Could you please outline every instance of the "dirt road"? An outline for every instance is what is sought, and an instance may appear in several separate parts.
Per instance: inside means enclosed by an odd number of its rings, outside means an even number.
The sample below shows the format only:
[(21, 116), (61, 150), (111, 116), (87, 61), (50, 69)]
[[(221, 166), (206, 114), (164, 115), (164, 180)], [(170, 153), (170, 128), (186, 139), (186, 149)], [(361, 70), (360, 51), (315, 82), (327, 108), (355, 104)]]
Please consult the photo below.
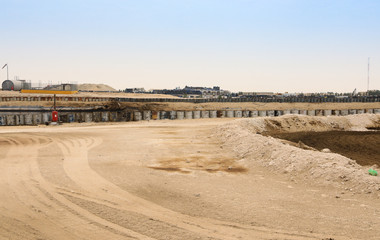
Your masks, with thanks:
[(380, 203), (375, 199), (360, 195), (347, 195), (336, 199), (336, 190), (332, 188), (306, 185), (301, 179), (291, 180), (279, 173), (268, 172), (265, 168), (251, 164), (247, 165), (232, 153), (224, 149), (219, 141), (213, 134), (217, 126), (232, 119), (204, 119), (198, 120), (137, 122), (108, 125), (94, 125), (46, 126), (23, 128), (10, 127), (0, 128), (0, 239), (330, 239), (378, 239), (380, 226)]

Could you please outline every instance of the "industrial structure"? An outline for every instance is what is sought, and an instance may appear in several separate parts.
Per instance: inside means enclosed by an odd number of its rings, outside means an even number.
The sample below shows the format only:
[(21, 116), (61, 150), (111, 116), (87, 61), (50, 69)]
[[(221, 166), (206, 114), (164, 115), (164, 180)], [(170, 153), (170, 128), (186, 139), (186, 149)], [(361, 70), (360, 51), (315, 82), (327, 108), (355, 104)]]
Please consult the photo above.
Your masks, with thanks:
[(31, 84), (30, 82), (26, 82), (26, 80), (4, 80), (2, 84), (2, 90), (13, 91), (20, 91), (22, 89), (31, 89)]

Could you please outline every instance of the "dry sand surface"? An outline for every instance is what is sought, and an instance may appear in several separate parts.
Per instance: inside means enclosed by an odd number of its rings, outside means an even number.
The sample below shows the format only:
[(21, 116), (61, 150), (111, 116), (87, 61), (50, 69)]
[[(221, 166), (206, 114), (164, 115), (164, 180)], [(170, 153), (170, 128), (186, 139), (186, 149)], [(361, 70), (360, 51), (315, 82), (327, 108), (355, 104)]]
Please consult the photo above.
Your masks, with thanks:
[(299, 148), (283, 140), (263, 135), (262, 133), (305, 131), (311, 130), (322, 131), (335, 129), (367, 131), (365, 127), (375, 126), (380, 119), (379, 115), (361, 115), (346, 117), (325, 117), (287, 116), (275, 118), (239, 119), (207, 119), (172, 121), (168, 120), (105, 124), (69, 124), (61, 126), (17, 127), (1, 127), (0, 132), (0, 239), (337, 239), (380, 239), (380, 224), (379, 177), (373, 177), (366, 174), (367, 167), (361, 167), (354, 161), (337, 154)]

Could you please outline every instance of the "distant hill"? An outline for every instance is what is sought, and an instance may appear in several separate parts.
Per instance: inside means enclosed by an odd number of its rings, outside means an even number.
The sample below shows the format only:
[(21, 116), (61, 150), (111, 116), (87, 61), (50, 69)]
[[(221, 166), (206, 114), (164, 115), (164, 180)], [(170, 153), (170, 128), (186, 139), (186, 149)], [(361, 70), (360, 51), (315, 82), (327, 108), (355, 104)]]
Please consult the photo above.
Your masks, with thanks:
[(117, 90), (105, 84), (78, 84), (78, 90), (83, 91), (117, 91)]

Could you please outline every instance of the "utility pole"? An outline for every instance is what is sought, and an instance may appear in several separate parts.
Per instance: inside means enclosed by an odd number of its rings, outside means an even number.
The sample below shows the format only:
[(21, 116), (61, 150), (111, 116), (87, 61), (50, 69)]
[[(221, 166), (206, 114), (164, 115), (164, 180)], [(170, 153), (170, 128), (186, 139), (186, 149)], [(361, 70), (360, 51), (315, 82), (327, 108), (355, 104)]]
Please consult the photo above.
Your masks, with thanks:
[(367, 92), (369, 95), (369, 88), (370, 74), (370, 57), (368, 57), (368, 72), (367, 87)]

